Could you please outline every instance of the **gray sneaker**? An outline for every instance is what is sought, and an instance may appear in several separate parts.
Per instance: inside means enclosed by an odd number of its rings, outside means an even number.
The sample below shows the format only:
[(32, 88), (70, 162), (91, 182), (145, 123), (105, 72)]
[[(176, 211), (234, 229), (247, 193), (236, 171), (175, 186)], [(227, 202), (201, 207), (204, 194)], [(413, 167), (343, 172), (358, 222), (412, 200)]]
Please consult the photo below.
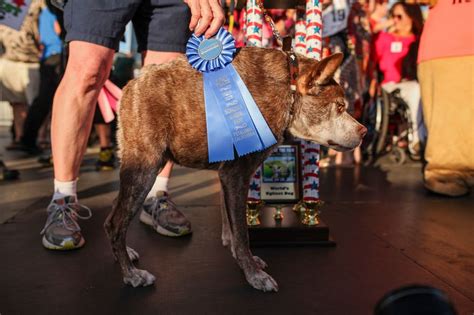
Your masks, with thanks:
[[(86, 243), (81, 233), (81, 230), (77, 222), (78, 219), (89, 219), (92, 215), (91, 211), (88, 207), (78, 204), (76, 196), (66, 196), (66, 197), (52, 201), (47, 208), (48, 217), (45, 225), (41, 233), (43, 236), (42, 241), (44, 248), (55, 250), (68, 250), (80, 248)], [(85, 210), (86, 214), (83, 216), (78, 213), (81, 210)]]
[(152, 197), (145, 200), (142, 211), (140, 215), (140, 221), (145, 224), (153, 227), (159, 234), (167, 236), (176, 237), (186, 235), (192, 233), (191, 224), (187, 218), (178, 210), (176, 206), (169, 198), (166, 192), (158, 192), (155, 197)]

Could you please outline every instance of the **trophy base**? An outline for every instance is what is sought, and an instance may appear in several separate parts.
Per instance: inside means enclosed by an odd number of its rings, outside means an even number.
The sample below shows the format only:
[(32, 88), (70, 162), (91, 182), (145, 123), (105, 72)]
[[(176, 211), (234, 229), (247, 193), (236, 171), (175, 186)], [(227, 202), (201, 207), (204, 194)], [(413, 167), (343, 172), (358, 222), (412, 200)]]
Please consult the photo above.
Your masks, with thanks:
[(260, 220), (261, 224), (257, 226), (248, 226), (250, 244), (252, 247), (269, 246), (299, 246), (303, 245), (322, 246), (335, 246), (336, 242), (330, 237), (328, 226), (318, 218), (320, 224), (308, 226), (302, 223), (303, 215), (298, 212), (293, 211), (293, 205), (289, 204), (282, 207), (281, 211), (283, 216), (283, 220), (275, 220), (274, 216), (276, 208), (269, 203), (260, 210)]

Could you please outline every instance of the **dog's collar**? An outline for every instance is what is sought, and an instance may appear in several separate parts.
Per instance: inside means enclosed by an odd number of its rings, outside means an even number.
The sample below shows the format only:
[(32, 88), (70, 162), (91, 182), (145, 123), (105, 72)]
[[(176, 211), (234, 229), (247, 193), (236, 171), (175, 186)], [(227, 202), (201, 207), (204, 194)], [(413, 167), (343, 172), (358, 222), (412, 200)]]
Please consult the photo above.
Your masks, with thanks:
[(298, 63), (296, 55), (293, 50), (292, 45), (292, 38), (289, 36), (285, 36), (282, 40), (282, 49), (287, 55), (289, 60), (290, 82), (290, 87), (293, 92), (296, 92), (296, 82), (298, 75)]
[(293, 92), (296, 92), (296, 83), (298, 75), (298, 63), (296, 55), (293, 51), (289, 51), (291, 52), (288, 52), (289, 63), (290, 77), (290, 87)]
[(296, 82), (298, 75), (298, 61), (296, 55), (293, 50), (292, 45), (292, 39), (288, 36), (287, 36), (283, 38), (283, 45), (282, 49), (287, 55), (289, 60), (290, 82), (290, 87), (291, 89), (295, 94), (296, 90)]
[(290, 107), (290, 121), (293, 117), (294, 113), (294, 107), (296, 102), (297, 94), (297, 80), (299, 72), (298, 62), (297, 57), (293, 50), (291, 49), (287, 51), (284, 52), (287, 54), (288, 58), (288, 62), (290, 77), (290, 83), (291, 97), (292, 99)]

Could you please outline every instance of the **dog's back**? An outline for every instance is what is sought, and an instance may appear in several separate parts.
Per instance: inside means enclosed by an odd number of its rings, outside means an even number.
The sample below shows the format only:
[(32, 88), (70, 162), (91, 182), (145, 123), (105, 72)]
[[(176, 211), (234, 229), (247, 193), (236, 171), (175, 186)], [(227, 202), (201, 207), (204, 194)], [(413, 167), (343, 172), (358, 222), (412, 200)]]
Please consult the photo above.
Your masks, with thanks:
[[(141, 76), (133, 80), (125, 87), (120, 110), (120, 121), (119, 142), (122, 154), (130, 151), (137, 158), (143, 155), (145, 150), (166, 150), (166, 157), (184, 166), (199, 168), (208, 167), (207, 160), (207, 142), (202, 75), (190, 66), (185, 56), (165, 65), (153, 65), (145, 67)], [(287, 57), (283, 52), (269, 49), (249, 48), (243, 48), (234, 59), (233, 63), (254, 98), (266, 120), (276, 137), (280, 139), (289, 119), (289, 106), (291, 99), (288, 64)], [(124, 142), (128, 148), (123, 150)]]

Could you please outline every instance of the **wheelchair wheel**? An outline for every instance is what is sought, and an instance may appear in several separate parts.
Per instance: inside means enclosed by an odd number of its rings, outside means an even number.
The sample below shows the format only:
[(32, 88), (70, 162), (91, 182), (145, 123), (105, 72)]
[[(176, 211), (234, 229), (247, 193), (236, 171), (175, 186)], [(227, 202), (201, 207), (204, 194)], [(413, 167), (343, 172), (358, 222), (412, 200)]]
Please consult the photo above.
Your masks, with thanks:
[(393, 147), (390, 153), (390, 160), (398, 165), (402, 165), (406, 162), (407, 156), (406, 152), (403, 148), (397, 147)]
[(390, 97), (388, 93), (382, 89), (381, 96), (377, 101), (377, 111), (376, 128), (378, 131), (377, 141), (375, 147), (375, 155), (378, 156), (384, 152), (387, 145), (387, 135), (389, 122), (390, 106)]
[(382, 94), (375, 99), (370, 99), (367, 96), (365, 103), (361, 121), (368, 131), (363, 140), (361, 147), (363, 155), (364, 164), (369, 165), (376, 161), (376, 160), (385, 147), (386, 139), (388, 130), (389, 110), (388, 95)]

